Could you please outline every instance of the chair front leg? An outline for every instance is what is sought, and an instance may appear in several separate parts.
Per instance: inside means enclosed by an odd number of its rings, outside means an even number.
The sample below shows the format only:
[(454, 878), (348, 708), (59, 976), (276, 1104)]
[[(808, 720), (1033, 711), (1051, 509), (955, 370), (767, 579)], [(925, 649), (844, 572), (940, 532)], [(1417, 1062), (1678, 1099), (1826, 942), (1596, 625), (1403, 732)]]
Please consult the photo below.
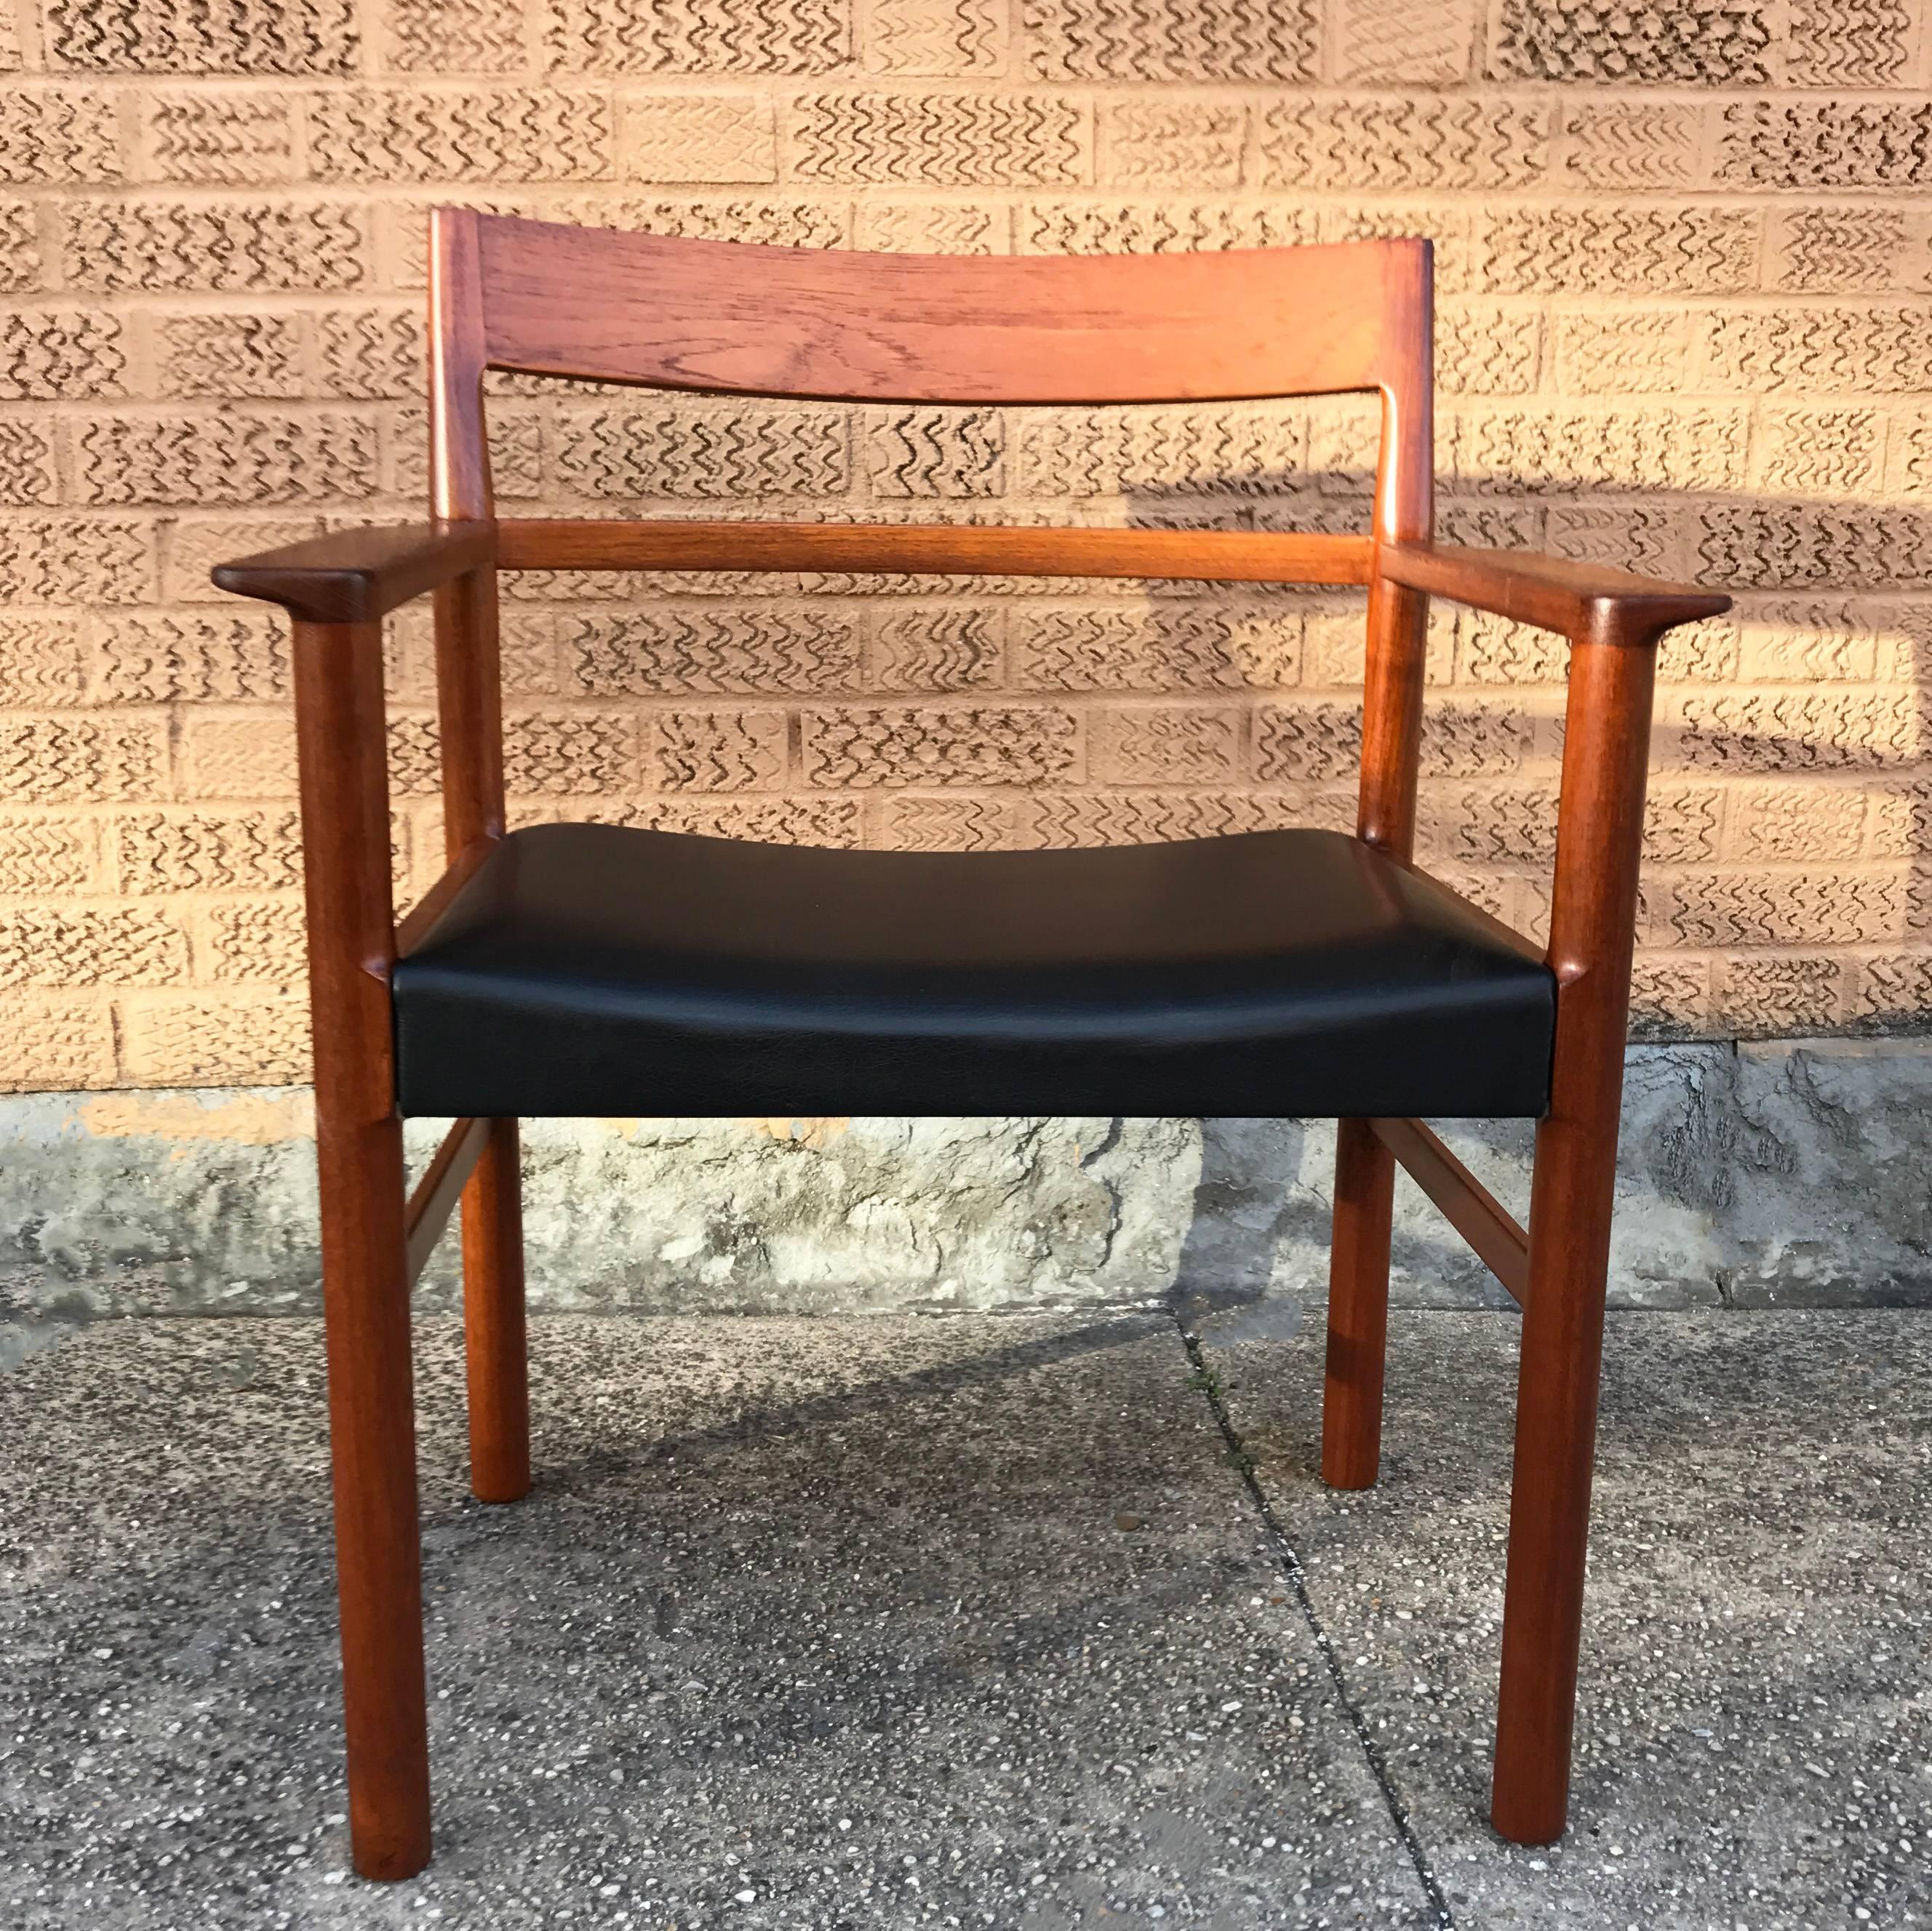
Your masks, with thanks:
[(1503, 1837), (1532, 1845), (1560, 1837), (1567, 1815), (1606, 1282), (1656, 638), (1579, 643), (1572, 655), (1550, 952), (1558, 986), (1550, 1105), (1538, 1131), (1529, 1227), (1528, 1281), (1522, 1328), (1492, 1819)]
[(1364, 1119), (1342, 1119), (1338, 1124), (1323, 1413), (1322, 1474), (1328, 1485), (1346, 1490), (1371, 1487), (1377, 1479), (1382, 1414), (1395, 1162)]
[(293, 650), (308, 913), (323, 1279), (352, 1850), (356, 1870), (370, 1879), (400, 1879), (422, 1870), (430, 1855), (430, 1804), (402, 1126), (394, 1096), (389, 971), (394, 959), (380, 625), (296, 623)]

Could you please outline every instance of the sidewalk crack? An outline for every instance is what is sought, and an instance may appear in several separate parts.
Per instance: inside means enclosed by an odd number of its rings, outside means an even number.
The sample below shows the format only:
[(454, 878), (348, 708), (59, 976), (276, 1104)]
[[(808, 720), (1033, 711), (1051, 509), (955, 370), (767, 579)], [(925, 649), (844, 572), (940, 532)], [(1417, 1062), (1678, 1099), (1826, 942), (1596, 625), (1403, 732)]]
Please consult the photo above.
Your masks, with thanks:
[(1453, 1915), (1405, 1806), (1394, 1786), (1384, 1753), (1376, 1741), (1366, 1714), (1351, 1693), (1336, 1648), (1314, 1604), (1301, 1559), (1266, 1497), (1252, 1460), (1232, 1420), (1220, 1381), (1206, 1359), (1199, 1340), (1176, 1324), (1182, 1345), (1228, 1449), (1230, 1460), (1238, 1471), (1330, 1679), (1338, 1701), (1354, 1733), (1395, 1830), (1434, 1911), (1438, 1931), (1455, 1931)]

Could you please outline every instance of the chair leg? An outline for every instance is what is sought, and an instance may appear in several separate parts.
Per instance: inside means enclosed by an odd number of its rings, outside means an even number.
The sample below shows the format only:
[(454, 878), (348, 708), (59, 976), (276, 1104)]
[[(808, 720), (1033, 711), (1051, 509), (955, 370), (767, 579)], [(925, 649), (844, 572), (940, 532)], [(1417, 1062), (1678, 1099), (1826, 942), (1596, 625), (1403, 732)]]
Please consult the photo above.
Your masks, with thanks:
[(489, 1138), (465, 1189), (462, 1205), (464, 1294), (472, 1492), (482, 1502), (507, 1503), (521, 1498), (530, 1489), (529, 1412), (518, 1123), (514, 1117), (492, 1120)]
[(394, 1117), (334, 1127), (317, 1120), (332, 1444), (352, 1852), (356, 1871), (370, 1879), (399, 1880), (422, 1870), (430, 1856), (430, 1802), (409, 1293), (404, 1226), (404, 1172), (400, 1120)]
[(1492, 1821), (1502, 1837), (1521, 1844), (1546, 1844), (1562, 1835), (1567, 1816), (1603, 1333), (1616, 1138), (1614, 1109), (1607, 1129), (1588, 1130), (1574, 1119), (1548, 1119), (1538, 1130), (1532, 1202), (1528, 1286), (1522, 1333)]
[(1322, 1474), (1328, 1485), (1346, 1489), (1373, 1486), (1378, 1469), (1385, 1354), (1394, 1160), (1364, 1120), (1342, 1119), (1338, 1129), (1323, 1417)]

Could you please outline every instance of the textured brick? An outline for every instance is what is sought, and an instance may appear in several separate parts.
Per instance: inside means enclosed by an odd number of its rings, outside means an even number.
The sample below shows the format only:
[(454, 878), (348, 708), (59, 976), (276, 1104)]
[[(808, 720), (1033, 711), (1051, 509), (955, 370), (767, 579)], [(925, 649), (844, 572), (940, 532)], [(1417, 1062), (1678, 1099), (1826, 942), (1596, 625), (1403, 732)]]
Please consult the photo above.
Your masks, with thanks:
[(1438, 468), (1445, 476), (1477, 487), (1515, 493), (1538, 490), (1592, 492), (1604, 489), (1727, 490), (1742, 487), (1745, 475), (1748, 418), (1737, 409), (1602, 407), (1458, 410), (1438, 430)]
[[(1263, 782), (1336, 779), (1358, 772), (1360, 754), (1360, 716), (1358, 704), (1315, 700), (1261, 707), (1255, 718), (1255, 775)], [(1432, 703), (1424, 710), (1421, 766), (1426, 773), (1449, 776), (1508, 772), (1519, 767), (1527, 746), (1528, 728), (1522, 718), (1499, 709)]]
[(178, 925), (164, 910), (144, 906), (16, 904), (0, 907), (0, 986), (75, 987), (122, 985), (162, 985), (182, 982), (188, 975), (186, 940)]
[(1742, 691), (1684, 699), (1678, 738), (1679, 755), (1686, 764), (1703, 769), (1774, 772), (1882, 767), (1916, 761), (1924, 737), (1920, 707), (1912, 694)]
[(1822, 409), (1773, 409), (1763, 412), (1754, 442), (1751, 480), (1766, 490), (1811, 496), (1844, 496), (1872, 490), (1880, 481), (1886, 428), (1885, 418), (1871, 408)]
[(229, 412), (218, 415), (88, 418), (76, 425), (74, 440), (76, 499), (91, 505), (156, 503), (191, 505), (320, 502), (367, 496), (375, 489), (376, 430), (373, 417), (338, 412), (291, 417), (280, 412), (254, 416)]
[(1715, 293), (1740, 291), (1754, 286), (1759, 250), (1759, 215), (1750, 208), (1572, 205), (1499, 209), (1477, 215), (1468, 245), (1467, 280), (1475, 289), (1497, 292), (1562, 295)]
[(157, 324), (161, 390), (172, 397), (296, 398), (305, 388), (303, 333), (298, 318), (290, 313), (241, 314), (224, 312), (164, 316)]
[(1806, 599), (1772, 601), (1758, 604), (1738, 619), (1742, 643), (1742, 674), (1750, 682), (1785, 683), (1868, 682), (1905, 675), (1910, 666), (1899, 661), (1896, 646), (1907, 643), (1886, 619), (1847, 599)]
[(1320, 25), (1312, 0), (1022, 0), (1021, 23), (1028, 67), (1042, 78), (1075, 79), (1293, 81), (1311, 78), (1318, 58)]
[(1090, 163), (1084, 107), (1074, 96), (1045, 93), (897, 94), (877, 91), (806, 95), (794, 101), (791, 120), (790, 172), (799, 178), (850, 182), (923, 182), (991, 185), (1072, 183), (1085, 180)]
[(1564, 111), (1562, 173), (1568, 184), (1595, 193), (1686, 188), (1696, 186), (1703, 124), (1702, 109), (1693, 106), (1624, 100), (1588, 100), (1573, 103)]
[(1078, 726), (1071, 712), (1052, 707), (980, 707), (971, 708), (881, 708), (808, 711), (802, 721), (802, 772), (808, 784), (831, 787), (1027, 784), (1054, 781), (1074, 774)]
[(1217, 100), (1169, 100), (1128, 98), (1109, 103), (1101, 110), (1102, 180), (1129, 187), (1229, 187), (1241, 180), (1247, 128), (1247, 109), (1240, 103)]
[(1932, 181), (1932, 103), (1921, 99), (1905, 101), (1768, 100), (1735, 103), (1724, 111), (1716, 163), (1717, 178), (1725, 185), (1779, 190), (1921, 187)]
[(1516, 188), (1536, 184), (1550, 169), (1552, 114), (1546, 102), (1502, 96), (1450, 97), (1411, 94), (1352, 97), (1321, 96), (1279, 101), (1263, 110), (1256, 133), (1259, 184), (1268, 186), (1398, 190), (1408, 188)]
[(310, 1070), (310, 1025), (307, 999), (300, 994), (231, 992), (218, 999), (191, 996), (137, 996), (122, 1003), (119, 1010), (128, 1073), (143, 1084), (182, 1086), (241, 1084), (296, 1084), (307, 1081)]
[(1336, 0), (1328, 11), (1336, 20), (1338, 76), (1345, 81), (1382, 84), (1460, 81), (1469, 71), (1479, 31), (1480, 8), (1473, 0), (1449, 0), (1419, 10), (1411, 0)]
[(1767, 588), (1873, 588), (1919, 586), (1932, 571), (1932, 523), (1923, 512), (1825, 505), (1774, 506), (1716, 503), (1700, 510), (1696, 544), (1696, 568), (1705, 580)]
[(84, 1090), (112, 1086), (116, 1080), (116, 1045), (111, 1009), (104, 1001), (70, 996), (17, 995), (10, 1002), (13, 1022), (0, 1035), (0, 1091)]
[(299, 889), (302, 882), (298, 816), (293, 810), (231, 812), (148, 811), (122, 814), (114, 820), (112, 838), (116, 874), (122, 892), (141, 895), (205, 891), (279, 891)]
[(306, 952), (303, 907), (299, 898), (212, 901), (202, 910), (202, 928), (206, 936), (206, 976), (218, 984), (300, 985), (306, 978)]
[(0, 601), (10, 604), (128, 603), (152, 595), (154, 585), (154, 533), (148, 523), (125, 519), (78, 520), (72, 517), (0, 517)]
[(1760, 0), (1637, 0), (1637, 4), (1608, 7), (1594, 0), (1502, 0), (1490, 58), (1490, 72), (1498, 78), (1628, 85), (1760, 86), (1768, 82), (1771, 26)]
[(1241, 715), (1234, 708), (1163, 704), (1129, 709), (1103, 709), (1092, 714), (1088, 724), (1089, 775), (1097, 782), (1131, 784), (1214, 784), (1238, 778), (1241, 757)]
[(1932, 336), (1924, 326), (1924, 310), (1915, 306), (1894, 305), (1860, 307), (1836, 306), (1712, 310), (1702, 319), (1700, 342), (1704, 381), (1711, 386), (1750, 391), (1800, 391), (1805, 394), (1932, 391)]
[(1809, 292), (1885, 292), (1910, 287), (1923, 275), (1912, 223), (1903, 208), (1826, 205), (1778, 211), (1771, 223), (1772, 280), (1780, 288)]
[(1784, 76), (1788, 84), (1802, 87), (1864, 87), (1895, 85), (1907, 76), (1913, 50), (1913, 10), (1898, 0), (1794, 0), (1789, 14)]
[(0, 418), (0, 504), (18, 505), (49, 505), (57, 500), (59, 491), (52, 422)]
[(843, 410), (747, 403), (726, 407), (691, 407), (669, 403), (650, 407), (573, 412), (560, 418), (557, 427), (557, 477), (561, 487), (572, 494), (600, 499), (818, 496), (844, 493), (850, 482), (847, 419)]
[(962, 254), (1004, 253), (1007, 247), (1010, 223), (1006, 210), (985, 205), (928, 203), (867, 204), (858, 211), (857, 244), (866, 250)]
[(86, 310), (13, 310), (0, 314), (0, 401), (82, 400), (118, 396), (124, 393), (127, 366), (122, 318), (108, 312)]
[(776, 125), (770, 99), (748, 94), (628, 96), (622, 103), (620, 173), (626, 179), (651, 181), (754, 182), (774, 181), (778, 172)]
[(288, 181), (296, 173), (293, 95), (224, 89), (216, 91), (170, 90), (152, 97), (145, 103), (142, 129), (143, 171), (147, 178), (164, 181), (236, 186)]
[(1182, 252), (1295, 245), (1316, 240), (1315, 218), (1309, 211), (1275, 202), (1147, 202), (1092, 203), (1035, 201), (1022, 205), (1017, 216), (1016, 244), (1022, 252), (1073, 254)]
[(1556, 325), (1556, 372), (1559, 387), (1584, 394), (1669, 394), (1683, 387), (1688, 355), (1688, 325), (1682, 312), (1643, 309), (1561, 316)]
[(279, 0), (272, 7), (255, 0), (209, 0), (194, 7), (160, 7), (150, 0), (50, 0), (45, 17), (49, 55), (55, 66), (104, 72), (175, 73), (342, 73), (352, 68), (358, 46), (353, 0)]
[(524, 11), (518, 0), (386, 0), (383, 44), (387, 66), (399, 70), (433, 75), (514, 70), (525, 64)]
[(1537, 315), (1491, 304), (1462, 302), (1438, 304), (1436, 320), (1436, 363), (1438, 389), (1445, 394), (1509, 395), (1527, 394), (1537, 386), (1540, 352), (1541, 318)]
[(1916, 931), (1925, 922), (1908, 880), (1895, 871), (1779, 869), (1757, 872), (1728, 870), (1720, 875), (1699, 876), (1676, 888), (1676, 904), (1669, 921), (1672, 933), (1685, 943), (1744, 947), (1869, 943)]
[(0, 894), (8, 897), (88, 892), (96, 885), (98, 841), (93, 823), (89, 819), (10, 812), (0, 814)]
[(867, 71), (883, 75), (926, 76), (984, 74), (999, 72), (1004, 60), (1006, 8), (997, 0), (863, 0), (862, 64)]
[(281, 715), (196, 715), (191, 713), (184, 724), (179, 751), (178, 795), (194, 800), (292, 799), (296, 793), (296, 748), (292, 719)]
[(857, 684), (860, 636), (856, 613), (754, 606), (741, 608), (653, 610), (622, 614), (574, 615), (560, 619), (560, 637), (568, 686), (592, 696), (637, 695), (684, 692), (826, 691), (851, 688)]
[(658, 0), (640, 7), (626, 0), (552, 0), (537, 10), (543, 57), (550, 67), (568, 71), (627, 73), (817, 73), (844, 64), (851, 43), (849, 0)]
[(1000, 684), (1004, 675), (1005, 613), (993, 607), (966, 606), (884, 613), (875, 621), (871, 646), (869, 683), (877, 689), (939, 692), (971, 690)]
[(321, 388), (328, 396), (352, 399), (414, 398), (424, 394), (427, 379), (427, 339), (423, 317), (415, 308), (334, 307), (322, 311), (315, 319)]
[(0, 706), (34, 708), (75, 704), (83, 701), (86, 694), (86, 672), (77, 619), (50, 614), (34, 616), (0, 616)]
[(1003, 416), (994, 409), (932, 409), (869, 412), (866, 442), (866, 469), (872, 493), (885, 497), (961, 498), (998, 496), (1005, 490), (1006, 427)]
[(32, 204), (25, 201), (0, 199), (0, 290), (30, 290), (41, 286), (43, 274), (34, 210)]
[(1916, 1024), (1932, 1006), (1932, 954), (1886, 954), (1864, 960), (1858, 964), (1852, 1009), (1854, 1019), (1877, 1024), (1888, 1029), (1902, 1024)]
[(1296, 682), (1303, 640), (1300, 613), (1265, 605), (1246, 609), (1226, 604), (1160, 603), (1144, 609), (1050, 609), (1028, 612), (1015, 618), (1014, 678), (1021, 688), (1038, 690), (1144, 691), (1280, 686)]
[(303, 201), (104, 201), (81, 199), (62, 208), (62, 255), (68, 284), (75, 288), (109, 291), (182, 289), (229, 292), (282, 289), (346, 289), (361, 285), (368, 272), (366, 217), (359, 208)]
[(661, 711), (650, 718), (647, 731), (650, 760), (658, 785), (667, 790), (724, 791), (768, 789), (783, 782), (787, 764), (785, 714), (776, 709)]
[(1263, 493), (1306, 481), (1304, 411), (1276, 406), (1231, 405), (1138, 409), (1030, 409), (1018, 418), (1018, 487), (1027, 494), (1057, 496), (1203, 492)]
[(0, 87), (0, 182), (29, 184), (104, 182), (119, 180), (124, 172), (114, 98), (104, 89), (36, 86)]
[(0, 802), (38, 803), (71, 803), (146, 799), (157, 795), (165, 772), (165, 737), (158, 718), (94, 714), (37, 715), (16, 712), (0, 719)]
[(389, 88), (313, 96), (308, 106), (309, 169), (317, 180), (394, 182), (584, 181), (608, 178), (614, 163), (614, 111), (609, 95), (592, 89), (437, 89)]
[(1856, 860), (1863, 853), (1867, 803), (1864, 790), (1842, 784), (1803, 781), (1774, 785), (1749, 784), (1731, 789), (1727, 856), (1748, 864)]
[(1630, 991), (1630, 1027), (1631, 1039), (1642, 1041), (1699, 1036), (1709, 1024), (1709, 966), (1703, 960), (1640, 951), (1634, 962)]
[(288, 625), (278, 612), (232, 608), (197, 613), (131, 612), (106, 619), (100, 627), (96, 660), (98, 694), (108, 703), (134, 704), (188, 700), (260, 701), (284, 698), (289, 691)]

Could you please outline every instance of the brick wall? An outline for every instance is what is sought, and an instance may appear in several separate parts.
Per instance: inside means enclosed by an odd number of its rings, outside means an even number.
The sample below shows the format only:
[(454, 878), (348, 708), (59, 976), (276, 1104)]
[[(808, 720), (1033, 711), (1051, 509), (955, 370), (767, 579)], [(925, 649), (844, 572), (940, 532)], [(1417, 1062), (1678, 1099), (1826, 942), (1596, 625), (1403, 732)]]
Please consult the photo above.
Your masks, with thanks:
[[(0, 23), (0, 1084), (28, 1087), (299, 1078), (304, 1052), (286, 648), (276, 621), (208, 587), (218, 558), (420, 502), (423, 210), (436, 199), (687, 233), (816, 245), (1022, 251), (1209, 247), (1420, 231), (1439, 241), (1444, 529), (1748, 586), (1738, 618), (1678, 637), (1666, 658), (1639, 977), (1645, 1027), (1715, 1036), (1898, 1024), (1932, 1006), (1923, 871), (1932, 802), (1922, 752), (1932, 526), (1932, 53), (1918, 9), (1874, 0), (1684, 0), (1611, 7), (1557, 0), (14, 0)], [(955, 847), (1162, 836), (1350, 817), (1360, 611), (1348, 597), (1081, 584), (513, 580), (506, 624), (512, 782), (524, 817), (575, 814), (816, 841)], [(736, 405), (500, 383), (497, 474), (513, 508), (885, 517), (1207, 517), (1261, 526), (1360, 527), (1370, 442), (1356, 405), (1016, 412)], [(1553, 814), (1562, 657), (1538, 634), (1444, 611), (1436, 626), (1423, 841), (1430, 862), (1508, 918), (1540, 925)], [(406, 893), (439, 865), (427, 631), (412, 615), (394, 633), (397, 868)]]

